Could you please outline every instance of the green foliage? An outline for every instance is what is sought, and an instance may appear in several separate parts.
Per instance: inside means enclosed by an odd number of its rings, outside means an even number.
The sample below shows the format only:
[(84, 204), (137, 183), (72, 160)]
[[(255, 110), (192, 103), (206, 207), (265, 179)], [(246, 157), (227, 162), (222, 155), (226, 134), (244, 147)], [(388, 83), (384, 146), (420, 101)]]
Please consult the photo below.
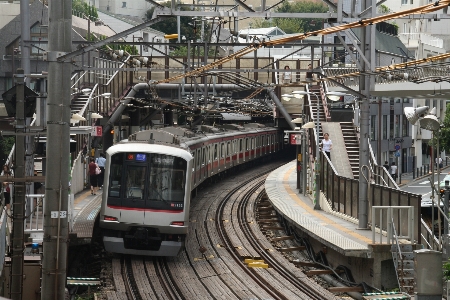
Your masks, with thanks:
[[(180, 16), (180, 37), (184, 36), (188, 39), (195, 40), (199, 39), (201, 34), (201, 22), (199, 21), (196, 22), (196, 26), (193, 26), (194, 20), (190, 17)], [(150, 27), (154, 29), (162, 32), (166, 34), (177, 34), (177, 22), (176, 17), (171, 17), (150, 26)], [(155, 8), (153, 7), (146, 12), (146, 16), (147, 20), (151, 20)], [(209, 36), (208, 32), (210, 32), (209, 25), (206, 21), (205, 24), (205, 38), (207, 41)], [(188, 7), (182, 6), (184, 7), (180, 7), (180, 11), (188, 11), (192, 10)], [(167, 7), (171, 7), (171, 3), (169, 2), (161, 4)], [(172, 39), (168, 41), (171, 43), (176, 43), (178, 39)]]
[[(323, 27), (323, 19), (313, 19), (291, 18), (273, 18), (269, 20), (255, 19), (254, 22), (256, 28), (260, 27), (264, 28), (277, 26), (285, 32), (289, 34), (293, 33), (306, 32), (318, 30)], [(289, 3), (285, 1), (281, 6), (277, 8), (276, 13), (324, 13), (329, 11), (328, 7), (320, 2), (301, 1)]]
[(444, 151), (449, 152), (450, 150), (450, 104), (447, 104), (445, 116), (441, 129), (438, 135), (440, 147), (440, 151)]
[(0, 137), (0, 161), (1, 165), (5, 164), (7, 158), (10, 153), (12, 148), (15, 143), (15, 138), (13, 137)]
[(98, 19), (98, 15), (97, 10), (94, 6), (89, 5), (85, 2), (82, 0), (72, 0), (72, 9), (75, 15), (82, 14), (86, 15), (88, 17), (93, 21), (97, 20)]
[[(170, 56), (177, 57), (185, 57), (187, 56), (188, 50), (186, 46), (179, 46), (181, 47), (176, 47), (172, 52), (171, 50)], [(204, 57), (204, 48), (202, 47), (196, 48), (198, 47), (191, 47), (191, 57), (196, 57), (201, 56), (199, 57)], [(208, 57), (214, 57), (215, 53), (215, 47), (210, 47), (208, 53)]]
[(386, 14), (390, 12), (390, 8), (383, 4), (382, 4), (378, 6), (378, 13), (385, 14)]
[(446, 280), (450, 280), (450, 260), (449, 260), (443, 264), (443, 271), (444, 279)]
[(121, 45), (113, 44), (108, 46), (114, 50), (123, 50), (127, 52), (131, 55), (138, 55), (138, 50), (136, 46), (132, 45)]

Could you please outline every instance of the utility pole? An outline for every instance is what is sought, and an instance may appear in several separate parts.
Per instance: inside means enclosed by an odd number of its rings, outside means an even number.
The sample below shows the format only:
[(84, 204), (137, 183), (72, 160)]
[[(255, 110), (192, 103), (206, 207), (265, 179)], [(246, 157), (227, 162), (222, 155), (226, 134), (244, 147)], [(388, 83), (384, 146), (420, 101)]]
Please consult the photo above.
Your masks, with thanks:
[(49, 24), (47, 60), (49, 65), (48, 72), (47, 125), (47, 154), (45, 183), (44, 222), (43, 253), (42, 280), (42, 287), (41, 300), (59, 300), (65, 298), (66, 269), (68, 234), (68, 221), (67, 217), (69, 180), (69, 157), (70, 119), (71, 67), (70, 63), (57, 62), (57, 58), (72, 51), (72, 0), (61, 0), (59, 1), (52, 1), (49, 7)]
[[(15, 180), (14, 189), (13, 214), (12, 248), (11, 253), (12, 262), (11, 269), (11, 284), (10, 295), (13, 300), (22, 300), (23, 276), (24, 244), (24, 226), (25, 204), (25, 181)], [(26, 131), (25, 116), (25, 78), (23, 69), (18, 69), (16, 76), (16, 112), (15, 119), (16, 123), (15, 128), (16, 133), (23, 133)], [(14, 175), (15, 179), (20, 178), (24, 178), (25, 172), (24, 160), (25, 158), (25, 140), (24, 135), (16, 134), (15, 161), (15, 170)]]
[[(20, 0), (20, 7), (21, 29), (21, 64), (23, 71), (24, 69), (24, 74), (30, 74), (30, 46), (25, 45), (24, 41), (28, 41), (31, 40), (30, 35), (30, 29), (29, 6), (29, 0)], [(29, 79), (30, 78), (26, 79), (26, 84), (29, 85)]]
[[(370, 91), (374, 84), (374, 77), (370, 75), (360, 76), (360, 92), (366, 96), (366, 99), (361, 99), (362, 101), (360, 108), (360, 135), (359, 166), (359, 193), (358, 197), (359, 201), (358, 220), (359, 220), (358, 229), (368, 229), (368, 215), (369, 211), (368, 194), (368, 183), (366, 179), (370, 178), (367, 166), (369, 166), (369, 147), (368, 143), (369, 137), (369, 111)], [(361, 64), (362, 72), (371, 74), (371, 71), (374, 71), (375, 57), (374, 51), (375, 43), (375, 26), (372, 25), (362, 28), (362, 32), (361, 47), (365, 57), (370, 63), (370, 65), (366, 63), (364, 59), (361, 59)], [(362, 4), (361, 11), (370, 8), (372, 17), (376, 16), (376, 0), (364, 0), (360, 3)]]

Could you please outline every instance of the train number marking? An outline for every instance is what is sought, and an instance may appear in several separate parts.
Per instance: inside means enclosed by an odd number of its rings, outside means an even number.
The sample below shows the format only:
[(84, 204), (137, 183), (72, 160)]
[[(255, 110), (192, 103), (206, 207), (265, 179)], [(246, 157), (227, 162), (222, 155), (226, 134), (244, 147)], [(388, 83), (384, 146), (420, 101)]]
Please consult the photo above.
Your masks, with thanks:
[(67, 218), (67, 211), (51, 211), (51, 218)]

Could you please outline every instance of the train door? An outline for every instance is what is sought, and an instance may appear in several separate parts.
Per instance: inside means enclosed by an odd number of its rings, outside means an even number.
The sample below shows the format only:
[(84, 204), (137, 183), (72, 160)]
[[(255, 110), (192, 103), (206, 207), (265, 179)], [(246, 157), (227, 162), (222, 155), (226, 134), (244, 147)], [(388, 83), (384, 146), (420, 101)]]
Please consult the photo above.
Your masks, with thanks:
[(254, 159), (255, 153), (255, 139), (256, 138), (252, 137), (249, 139), (250, 145), (249, 154), (250, 160)]
[(201, 159), (202, 161), (201, 149), (197, 149), (196, 152), (196, 162), (195, 160), (196, 166), (195, 176), (196, 178), (196, 185), (198, 185), (201, 181)]
[(218, 143), (214, 143), (216, 144), (213, 144), (214, 149), (213, 152), (213, 174), (217, 174), (219, 170), (219, 147)]
[(206, 152), (206, 146), (202, 147), (202, 159), (201, 172), (202, 182), (207, 176), (207, 170), (206, 163), (207, 165)]
[(210, 177), (212, 172), (212, 156), (211, 145), (208, 145), (206, 148), (206, 153), (207, 163), (206, 161), (207, 167), (207, 177)]
[(261, 150), (260, 143), (261, 136), (256, 136), (256, 158), (259, 158), (261, 154)]
[(225, 144), (226, 143), (222, 142), (220, 144), (220, 151), (219, 156), (220, 154), (219, 167), (219, 171), (223, 171), (225, 168), (225, 157), (226, 153)]
[(231, 151), (231, 143), (232, 142), (228, 141), (226, 143), (226, 157), (225, 161), (226, 159), (225, 166), (226, 168), (230, 168), (232, 166), (231, 163), (232, 160), (231, 159), (232, 152)]
[(237, 147), (237, 145), (236, 147), (238, 141), (235, 139), (233, 140), (232, 141), (232, 157), (231, 155), (232, 166), (235, 166), (237, 163), (238, 156), (236, 151)]

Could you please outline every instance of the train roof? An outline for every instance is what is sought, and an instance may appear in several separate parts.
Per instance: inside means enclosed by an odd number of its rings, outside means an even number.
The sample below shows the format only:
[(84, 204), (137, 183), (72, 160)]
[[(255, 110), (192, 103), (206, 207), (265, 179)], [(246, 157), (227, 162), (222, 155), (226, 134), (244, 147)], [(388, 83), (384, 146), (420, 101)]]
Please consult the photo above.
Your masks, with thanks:
[[(128, 142), (122, 143), (122, 142), (108, 148), (107, 153), (109, 155), (113, 155), (117, 153), (124, 152), (138, 152), (155, 153), (164, 154), (172, 156), (180, 157), (188, 161), (192, 159), (191, 153), (185, 149), (181, 149), (178, 147), (173, 147), (173, 145), (151, 144), (143, 142), (133, 142), (135, 143)], [(137, 147), (136, 143), (140, 143)]]
[(272, 127), (267, 127), (261, 124), (253, 123), (243, 125), (231, 124), (227, 124), (220, 127), (216, 127), (207, 125), (202, 125), (198, 126), (194, 129), (182, 127), (167, 127), (156, 129), (151, 129), (137, 132), (129, 136), (128, 142), (144, 142), (158, 144), (163, 144), (185, 148), (189, 147), (190, 145), (209, 140), (222, 137), (234, 136), (238, 133), (246, 134), (264, 131), (274, 131), (278, 130)]

